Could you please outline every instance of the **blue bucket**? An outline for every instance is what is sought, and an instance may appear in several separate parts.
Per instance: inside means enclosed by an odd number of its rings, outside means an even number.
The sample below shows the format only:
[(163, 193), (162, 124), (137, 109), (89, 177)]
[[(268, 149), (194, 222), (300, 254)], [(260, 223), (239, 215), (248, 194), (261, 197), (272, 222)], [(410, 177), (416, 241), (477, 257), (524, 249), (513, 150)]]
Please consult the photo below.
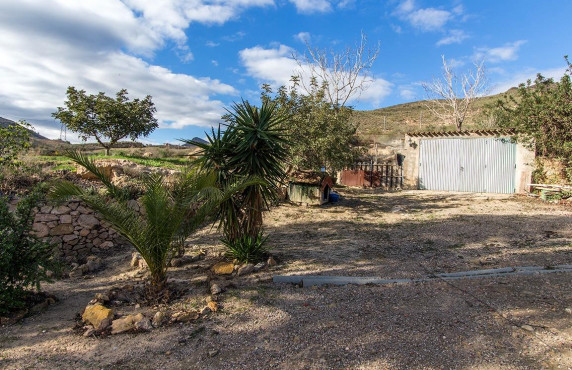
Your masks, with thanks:
[(338, 202), (340, 198), (339, 194), (335, 193), (331, 192), (333, 193), (330, 193), (329, 198), (330, 202)]

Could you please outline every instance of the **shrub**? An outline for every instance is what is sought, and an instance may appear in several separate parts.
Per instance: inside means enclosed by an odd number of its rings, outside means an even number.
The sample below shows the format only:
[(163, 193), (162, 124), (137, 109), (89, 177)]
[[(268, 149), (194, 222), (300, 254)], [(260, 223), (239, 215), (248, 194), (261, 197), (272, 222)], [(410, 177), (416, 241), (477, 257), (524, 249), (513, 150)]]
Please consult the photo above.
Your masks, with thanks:
[(5, 313), (24, 306), (26, 297), (29, 293), (30, 288), (40, 289), (40, 283), (50, 281), (47, 275), (47, 271), (53, 271), (57, 269), (58, 265), (53, 255), (53, 245), (42, 241), (30, 233), (32, 227), (33, 217), (32, 210), (43, 197), (43, 192), (38, 187), (19, 202), (14, 213), (10, 212), (8, 198), (0, 197), (0, 313)]
[(221, 239), (222, 242), (228, 250), (227, 254), (242, 263), (249, 262), (258, 262), (264, 259), (268, 253), (268, 248), (266, 247), (266, 243), (268, 236), (264, 237), (261, 230), (256, 236), (244, 235), (232, 240), (226, 239)]

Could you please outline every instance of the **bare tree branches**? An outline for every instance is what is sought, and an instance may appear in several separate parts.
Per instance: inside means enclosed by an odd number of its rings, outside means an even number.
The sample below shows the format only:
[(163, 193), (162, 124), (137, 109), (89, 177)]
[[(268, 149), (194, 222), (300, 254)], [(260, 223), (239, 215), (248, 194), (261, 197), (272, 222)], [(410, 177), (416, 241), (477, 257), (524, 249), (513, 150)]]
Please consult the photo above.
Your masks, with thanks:
[(370, 74), (370, 70), (379, 53), (379, 43), (375, 49), (366, 49), (367, 38), (362, 32), (360, 40), (354, 48), (348, 47), (341, 53), (337, 53), (332, 50), (314, 48), (307, 42), (307, 51), (302, 57), (294, 56), (301, 70), (297, 77), (303, 89), (310, 94), (318, 84), (324, 85), (327, 99), (336, 110), (345, 106), (352, 97), (359, 97), (373, 79)]
[(443, 75), (429, 83), (422, 83), (428, 99), (427, 107), (435, 116), (444, 121), (455, 125), (459, 131), (460, 131), (465, 120), (470, 112), (471, 106), (475, 99), (486, 92), (488, 85), (485, 72), (484, 60), (474, 64), (474, 68), (469, 72), (458, 77), (447, 62), (444, 56), (442, 56), (443, 66)]

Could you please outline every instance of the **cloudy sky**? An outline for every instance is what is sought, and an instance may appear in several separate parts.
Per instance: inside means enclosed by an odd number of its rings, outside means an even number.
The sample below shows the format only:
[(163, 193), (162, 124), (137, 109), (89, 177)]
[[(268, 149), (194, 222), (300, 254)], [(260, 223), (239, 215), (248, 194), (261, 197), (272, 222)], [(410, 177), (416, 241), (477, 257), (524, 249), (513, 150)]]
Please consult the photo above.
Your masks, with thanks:
[[(563, 55), (571, 53), (572, 0), (539, 1), (535, 0), (459, 0), (441, 1), (419, 0), (41, 0), (0, 0), (0, 116), (14, 120), (24, 119), (34, 124), (38, 132), (50, 138), (59, 138), (61, 125), (51, 118), (51, 113), (64, 104), (66, 87), (73, 86), (93, 94), (102, 91), (110, 95), (125, 87), (133, 98), (152, 94), (161, 126), (146, 141), (155, 143), (176, 142), (177, 138), (203, 137), (209, 126), (217, 124), (226, 107), (242, 98), (257, 102), (262, 82), (277, 87), (287, 83), (297, 66), (291, 55), (303, 53), (308, 43), (315, 47), (339, 52), (358, 41), (362, 32), (367, 35), (369, 46), (380, 45), (380, 53), (372, 68), (373, 80), (367, 91), (350, 103), (358, 109), (367, 110), (421, 99), (425, 96), (419, 84), (439, 75), (442, 54), (459, 70), (469, 67), (473, 61), (484, 59), (492, 92), (501, 92), (540, 73), (558, 78), (564, 71)], [(75, 136), (68, 132), (68, 140)]]

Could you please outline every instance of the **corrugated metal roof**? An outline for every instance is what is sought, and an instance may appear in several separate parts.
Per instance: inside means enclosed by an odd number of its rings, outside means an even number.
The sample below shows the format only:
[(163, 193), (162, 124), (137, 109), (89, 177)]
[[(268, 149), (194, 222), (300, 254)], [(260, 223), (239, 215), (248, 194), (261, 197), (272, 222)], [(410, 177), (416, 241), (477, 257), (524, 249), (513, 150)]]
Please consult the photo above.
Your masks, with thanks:
[(512, 135), (515, 133), (514, 130), (507, 129), (503, 130), (492, 130), (476, 130), (454, 131), (448, 131), (426, 132), (415, 132), (407, 133), (408, 136), (413, 137), (480, 137), (501, 136)]

